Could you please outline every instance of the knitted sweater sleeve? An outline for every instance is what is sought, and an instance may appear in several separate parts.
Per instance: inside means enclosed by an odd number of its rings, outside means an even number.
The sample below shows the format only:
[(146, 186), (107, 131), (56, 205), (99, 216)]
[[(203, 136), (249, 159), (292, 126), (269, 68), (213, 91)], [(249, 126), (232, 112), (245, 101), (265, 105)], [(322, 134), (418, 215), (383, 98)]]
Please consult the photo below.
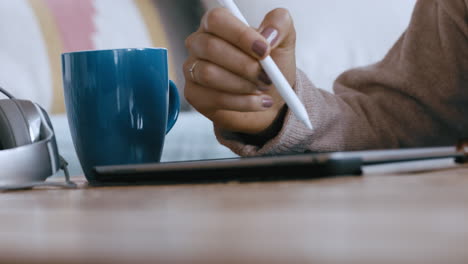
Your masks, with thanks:
[(310, 131), (288, 110), (282, 128), (276, 136), (262, 145), (247, 144), (239, 134), (214, 128), (219, 141), (241, 156), (247, 156), (312, 151), (335, 151), (432, 146), (455, 144), (457, 140), (468, 135), (468, 0), (418, 0), (409, 27), (388, 53), (383, 60), (370, 66), (349, 70), (338, 77), (334, 84), (334, 93), (329, 93), (314, 86), (304, 73), (298, 70), (295, 90), (305, 105), (315, 129)]

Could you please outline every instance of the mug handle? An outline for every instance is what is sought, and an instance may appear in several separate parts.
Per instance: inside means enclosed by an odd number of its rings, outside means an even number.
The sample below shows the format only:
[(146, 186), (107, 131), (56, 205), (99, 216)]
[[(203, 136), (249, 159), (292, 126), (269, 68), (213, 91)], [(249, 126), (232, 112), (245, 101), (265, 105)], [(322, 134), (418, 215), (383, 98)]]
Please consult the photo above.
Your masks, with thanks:
[(168, 119), (166, 131), (166, 135), (170, 131), (177, 121), (180, 110), (180, 100), (178, 90), (175, 84), (171, 79), (169, 82), (169, 104)]

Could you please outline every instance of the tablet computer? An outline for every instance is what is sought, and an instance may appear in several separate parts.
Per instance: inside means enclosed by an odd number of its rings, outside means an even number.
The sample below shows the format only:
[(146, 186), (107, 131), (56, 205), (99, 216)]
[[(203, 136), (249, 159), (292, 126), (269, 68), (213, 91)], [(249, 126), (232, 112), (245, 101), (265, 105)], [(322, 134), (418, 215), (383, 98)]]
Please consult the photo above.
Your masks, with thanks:
[(346, 152), (316, 153), (292, 154), (287, 155), (218, 159), (137, 164), (100, 166), (94, 167), (96, 183), (112, 184), (165, 183), (221, 182), (230, 181), (256, 181), (279, 180), (306, 179), (352, 175), (360, 175), (362, 166), (377, 164), (439, 158), (456, 157), (462, 155), (453, 147), (441, 147), (437, 148), (427, 148)]

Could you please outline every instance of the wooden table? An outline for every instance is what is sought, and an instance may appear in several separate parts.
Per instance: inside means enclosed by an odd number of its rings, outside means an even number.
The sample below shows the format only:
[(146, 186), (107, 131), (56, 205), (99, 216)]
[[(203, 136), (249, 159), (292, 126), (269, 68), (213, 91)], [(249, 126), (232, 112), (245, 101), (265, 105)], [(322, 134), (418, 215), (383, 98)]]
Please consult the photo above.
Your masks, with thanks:
[(468, 166), (455, 166), (449, 161), (433, 162), (418, 165), (421, 169), (409, 172), (403, 165), (366, 168), (364, 176), (281, 182), (209, 184), (119, 187), (88, 187), (83, 177), (74, 178), (82, 186), (76, 190), (48, 189), (0, 193), (0, 263), (241, 263), (468, 263)]

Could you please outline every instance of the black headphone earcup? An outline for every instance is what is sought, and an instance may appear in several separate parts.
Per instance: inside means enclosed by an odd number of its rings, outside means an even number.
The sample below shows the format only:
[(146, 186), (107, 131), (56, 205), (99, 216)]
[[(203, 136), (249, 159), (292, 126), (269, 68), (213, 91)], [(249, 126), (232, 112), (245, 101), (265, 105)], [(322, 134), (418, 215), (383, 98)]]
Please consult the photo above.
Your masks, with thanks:
[(29, 131), (29, 127), (25, 116), (23, 112), (20, 108), (17, 102), (9, 99), (0, 100), (0, 144), (2, 149), (8, 149), (17, 147), (29, 144), (31, 144), (31, 137)]

